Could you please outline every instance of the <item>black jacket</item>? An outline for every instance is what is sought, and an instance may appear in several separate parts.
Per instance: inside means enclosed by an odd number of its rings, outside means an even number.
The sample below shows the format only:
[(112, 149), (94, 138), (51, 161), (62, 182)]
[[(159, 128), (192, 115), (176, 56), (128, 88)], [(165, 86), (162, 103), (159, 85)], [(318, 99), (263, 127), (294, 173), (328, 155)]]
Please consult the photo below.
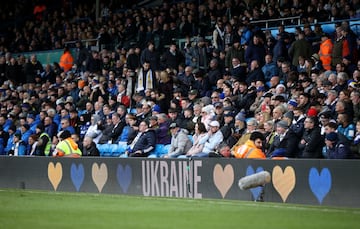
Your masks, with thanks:
[(85, 156), (100, 156), (100, 153), (96, 146), (96, 145), (93, 141), (90, 146), (91, 147), (85, 148), (87, 147), (83, 147), (82, 151), (82, 155)]

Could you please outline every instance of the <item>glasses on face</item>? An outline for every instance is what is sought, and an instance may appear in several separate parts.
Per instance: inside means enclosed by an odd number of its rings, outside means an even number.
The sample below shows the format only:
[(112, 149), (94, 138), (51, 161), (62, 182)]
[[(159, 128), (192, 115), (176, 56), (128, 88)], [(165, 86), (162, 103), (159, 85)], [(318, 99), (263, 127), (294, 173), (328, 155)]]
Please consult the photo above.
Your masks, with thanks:
[(216, 96), (213, 96), (210, 98), (215, 99), (220, 98)]

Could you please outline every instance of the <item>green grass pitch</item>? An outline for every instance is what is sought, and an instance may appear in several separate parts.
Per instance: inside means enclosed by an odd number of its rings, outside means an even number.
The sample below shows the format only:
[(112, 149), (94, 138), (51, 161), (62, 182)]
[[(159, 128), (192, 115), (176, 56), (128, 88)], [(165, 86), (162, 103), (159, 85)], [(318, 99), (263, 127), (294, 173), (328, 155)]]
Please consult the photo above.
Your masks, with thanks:
[(320, 229), (359, 228), (360, 218), (360, 209), (324, 207), (260, 202), (251, 202), (231, 200), (189, 199), (147, 197), (101, 194), (53, 192), (24, 190), (6, 190), (0, 190), (0, 228), (4, 229), (23, 228), (45, 229), (66, 228), (88, 229), (107, 228), (179, 228), (183, 229), (196, 228), (205, 228), (209, 229), (216, 228), (263, 228), (270, 229), (275, 228), (279, 229), (312, 228)]

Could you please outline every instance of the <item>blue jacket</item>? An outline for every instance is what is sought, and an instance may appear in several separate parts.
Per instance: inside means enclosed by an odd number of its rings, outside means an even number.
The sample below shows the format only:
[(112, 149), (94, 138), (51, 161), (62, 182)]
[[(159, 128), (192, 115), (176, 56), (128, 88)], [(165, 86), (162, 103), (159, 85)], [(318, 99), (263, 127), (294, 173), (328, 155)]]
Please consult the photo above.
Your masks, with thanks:
[(279, 74), (279, 69), (275, 63), (276, 62), (270, 62), (272, 63), (265, 64), (262, 68), (263, 74), (264, 72), (265, 80), (266, 82), (270, 81), (271, 77)]

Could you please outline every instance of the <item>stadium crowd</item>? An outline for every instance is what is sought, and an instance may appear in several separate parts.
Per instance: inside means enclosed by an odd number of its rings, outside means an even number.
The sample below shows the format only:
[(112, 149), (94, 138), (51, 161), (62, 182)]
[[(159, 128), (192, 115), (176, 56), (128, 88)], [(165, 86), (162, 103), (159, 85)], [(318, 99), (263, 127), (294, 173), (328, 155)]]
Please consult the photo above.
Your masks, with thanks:
[[(224, 157), (247, 158), (314, 158), (347, 159), (360, 157), (360, 66), (357, 35), (351, 30), (347, 19), (358, 18), (360, 9), (359, 1), (312, 1), (301, 3), (297, 1), (249, 1), (210, 1), (164, 3), (157, 8), (121, 9), (112, 4), (101, 3), (101, 17), (94, 21), (94, 7), (86, 4), (67, 4), (58, 9), (53, 9), (40, 1), (32, 7), (35, 13), (25, 21), (23, 27), (11, 27), (1, 36), (0, 51), (0, 105), (0, 155), (79, 156), (100, 156), (98, 146), (106, 144), (125, 144), (126, 148), (121, 157), (146, 157), (152, 154), (158, 144), (171, 146), (163, 157)], [(285, 25), (279, 23), (276, 37), (253, 22), (257, 20), (301, 16), (302, 26), (297, 26), (294, 33), (286, 32)], [(44, 65), (37, 60), (36, 50), (65, 49), (58, 63)], [(320, 24), (314, 22), (339, 20), (331, 34), (323, 32)], [(100, 50), (92, 50), (84, 46), (84, 41), (89, 42)], [(185, 43), (176, 44), (179, 38), (185, 38)], [(23, 53), (28, 51), (32, 53), (27, 58)], [(27, 9), (19, 7), (16, 14)], [(296, 22), (284, 20), (290, 25)]]

